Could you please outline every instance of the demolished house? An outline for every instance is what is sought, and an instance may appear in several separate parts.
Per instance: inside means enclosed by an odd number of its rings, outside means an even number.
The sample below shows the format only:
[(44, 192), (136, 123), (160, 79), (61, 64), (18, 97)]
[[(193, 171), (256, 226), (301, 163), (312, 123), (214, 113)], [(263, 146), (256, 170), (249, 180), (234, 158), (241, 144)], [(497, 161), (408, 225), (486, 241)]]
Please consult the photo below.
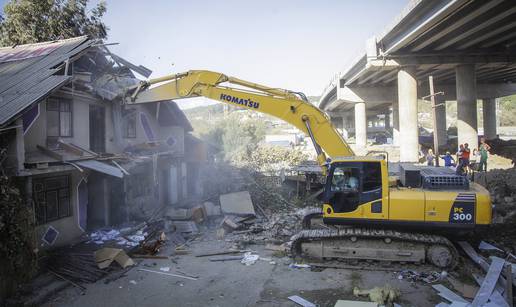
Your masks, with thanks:
[(164, 206), (177, 204), (202, 195), (199, 177), (200, 164), (205, 160), (205, 149), (202, 142), (189, 134), (193, 127), (173, 100), (154, 104), (125, 106), (122, 102), (125, 90), (139, 82), (134, 73), (148, 77), (152, 72), (143, 66), (134, 65), (109, 51), (105, 45), (84, 36), (65, 40), (0, 48), (0, 126), (3, 146), (8, 151), (2, 166), (7, 175), (14, 176), (22, 191), (26, 203), (33, 208), (36, 244), (41, 248), (64, 245), (76, 241), (85, 231), (104, 226), (145, 219)]

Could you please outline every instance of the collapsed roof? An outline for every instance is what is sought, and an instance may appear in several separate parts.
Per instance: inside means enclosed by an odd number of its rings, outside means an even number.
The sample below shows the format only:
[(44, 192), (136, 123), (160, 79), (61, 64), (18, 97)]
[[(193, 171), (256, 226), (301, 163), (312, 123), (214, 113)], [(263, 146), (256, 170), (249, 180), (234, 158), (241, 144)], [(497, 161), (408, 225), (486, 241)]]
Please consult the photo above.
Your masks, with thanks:
[[(152, 71), (142, 65), (135, 65), (109, 51), (106, 46), (84, 36), (76, 38), (47, 42), (0, 48), (0, 113), (0, 127), (6, 126), (31, 109), (31, 107), (44, 99), (54, 91), (71, 85), (74, 91), (81, 91), (95, 95), (106, 101), (112, 101), (124, 95), (126, 89), (140, 82), (133, 72), (148, 78)], [(159, 119), (160, 125), (165, 126), (179, 125), (184, 127), (186, 131), (192, 131), (191, 125), (183, 113), (174, 102), (161, 103), (162, 108)], [(148, 108), (157, 108), (153, 104)]]
[(70, 60), (79, 56), (95, 43), (84, 36), (75, 38), (57, 41), (0, 48), (0, 90), (0, 126), (4, 126), (21, 115), (21, 113), (35, 103), (43, 99), (54, 90), (69, 82), (73, 76), (63, 74), (69, 66)]

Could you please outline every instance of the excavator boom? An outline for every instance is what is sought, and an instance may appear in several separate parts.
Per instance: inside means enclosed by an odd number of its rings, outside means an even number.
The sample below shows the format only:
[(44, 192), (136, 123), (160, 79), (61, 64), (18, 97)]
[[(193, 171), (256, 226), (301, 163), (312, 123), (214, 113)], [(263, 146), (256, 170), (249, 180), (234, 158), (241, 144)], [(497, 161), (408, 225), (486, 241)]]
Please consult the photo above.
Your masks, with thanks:
[[(326, 114), (308, 102), (303, 94), (277, 88), (273, 88), (231, 77), (216, 72), (201, 70), (192, 70), (187, 72), (144, 81), (136, 88), (132, 89), (132, 95), (126, 99), (125, 104), (137, 104), (197, 97), (206, 97), (217, 101), (263, 113), (279, 118), (291, 124), (311, 137), (318, 155), (317, 159), (323, 170), (327, 171), (327, 157), (339, 157), (354, 156), (353, 151), (334, 127)], [(238, 88), (222, 85), (225, 83), (239, 86)]]
[[(441, 268), (452, 267), (457, 263), (458, 254), (453, 244), (445, 237), (424, 232), (430, 230), (447, 229), (470, 231), (478, 227), (489, 224), (491, 220), (491, 204), (488, 191), (445, 168), (437, 168), (429, 170), (401, 168), (400, 182), (390, 182), (387, 161), (384, 157), (355, 156), (352, 150), (335, 128), (326, 114), (308, 102), (303, 94), (277, 88), (272, 88), (210, 71), (194, 70), (187, 72), (146, 81), (131, 90), (131, 96), (126, 99), (127, 104), (149, 103), (195, 97), (205, 97), (228, 104), (267, 114), (283, 120), (298, 128), (311, 138), (317, 153), (317, 160), (326, 178), (323, 208), (308, 213), (303, 220), (306, 227), (311, 228), (311, 219), (322, 217), (325, 229), (305, 229), (291, 238), (291, 254), (318, 258), (351, 259), (366, 259), (384, 261), (422, 262), (427, 261)], [(421, 230), (421, 234), (401, 231), (410, 227)]]

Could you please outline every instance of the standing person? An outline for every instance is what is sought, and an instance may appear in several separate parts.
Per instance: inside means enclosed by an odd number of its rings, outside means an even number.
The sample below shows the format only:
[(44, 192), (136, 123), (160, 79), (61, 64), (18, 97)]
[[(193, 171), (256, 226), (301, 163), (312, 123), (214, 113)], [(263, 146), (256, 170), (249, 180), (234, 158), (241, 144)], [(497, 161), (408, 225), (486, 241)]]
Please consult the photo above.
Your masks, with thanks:
[(448, 150), (445, 155), (441, 156), (441, 157), (444, 161), (444, 166), (447, 167), (455, 167), (455, 160)]
[(435, 156), (432, 149), (429, 149), (426, 156), (427, 164), (429, 166), (434, 166), (434, 162)]
[(462, 144), (460, 144), (459, 149), (456, 154), (457, 158), (457, 164), (456, 173), (460, 175), (462, 175), (464, 171), (463, 161), (464, 145)]
[(470, 158), (470, 162), (469, 166), (470, 170), (478, 170), (478, 167), (480, 159), (480, 155), (479, 151), (475, 148), (476, 149), (473, 149), (472, 155)]
[(467, 143), (464, 144), (464, 149), (462, 154), (462, 158), (463, 168), (467, 174), (468, 173), (470, 172), (470, 153), (469, 144)]
[(480, 160), (479, 164), (478, 171), (487, 171), (487, 165), (488, 153), (491, 148), (485, 141), (485, 139), (483, 136), (480, 140), (481, 143), (479, 147)]

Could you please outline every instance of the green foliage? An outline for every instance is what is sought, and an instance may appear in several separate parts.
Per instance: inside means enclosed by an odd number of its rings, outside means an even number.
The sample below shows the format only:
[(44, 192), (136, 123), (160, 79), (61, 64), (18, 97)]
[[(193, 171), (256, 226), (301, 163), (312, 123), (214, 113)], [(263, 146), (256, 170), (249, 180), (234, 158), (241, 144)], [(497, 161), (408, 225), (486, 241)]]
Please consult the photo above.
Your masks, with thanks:
[(280, 147), (261, 144), (264, 139), (266, 130), (269, 131), (262, 117), (257, 119), (249, 117), (249, 113), (237, 112), (233, 112), (226, 117), (222, 117), (211, 121), (191, 119), (192, 123), (199, 137), (209, 144), (219, 149), (219, 154), (221, 158), (239, 167), (244, 167), (254, 171), (267, 172), (272, 172), (298, 164), (308, 158), (300, 150), (293, 150)]
[(265, 136), (265, 126), (263, 121), (252, 119), (246, 119), (242, 120), (240, 119), (241, 115), (237, 113), (233, 113), (224, 121), (225, 127), (224, 133), (222, 137), (222, 141), (227, 158), (237, 152), (243, 153), (247, 153), (247, 154), (256, 149), (257, 145)]
[(242, 152), (238, 153), (233, 157), (233, 161), (236, 166), (247, 168), (254, 171), (258, 171), (264, 173), (275, 173), (282, 169), (287, 169), (304, 161), (308, 158), (306, 154), (299, 150), (292, 149), (264, 144), (259, 144), (252, 152)]
[(12, 295), (16, 288), (17, 284), (27, 281), (34, 272), (36, 265), (36, 261), (30, 243), (32, 232), (32, 223), (28, 222), (32, 215), (31, 212), (23, 202), (19, 191), (7, 176), (1, 174), (0, 179), (0, 243), (0, 259), (2, 259), (0, 266), (0, 297), (6, 295)]
[(12, 0), (4, 6), (4, 15), (2, 20), (0, 20), (0, 45), (3, 46), (41, 42), (87, 35), (91, 38), (100, 39), (106, 38), (108, 29), (101, 20), (106, 11), (106, 4), (102, 1), (96, 6), (90, 10), (87, 9), (88, 0)]
[(255, 149), (258, 143), (264, 139), (265, 131), (265, 125), (262, 121), (250, 118), (244, 117), (241, 113), (235, 112), (226, 117), (214, 121), (198, 120), (191, 120), (199, 137), (209, 144), (221, 150), (224, 158), (230, 160), (234, 154), (243, 152), (248, 153)]

